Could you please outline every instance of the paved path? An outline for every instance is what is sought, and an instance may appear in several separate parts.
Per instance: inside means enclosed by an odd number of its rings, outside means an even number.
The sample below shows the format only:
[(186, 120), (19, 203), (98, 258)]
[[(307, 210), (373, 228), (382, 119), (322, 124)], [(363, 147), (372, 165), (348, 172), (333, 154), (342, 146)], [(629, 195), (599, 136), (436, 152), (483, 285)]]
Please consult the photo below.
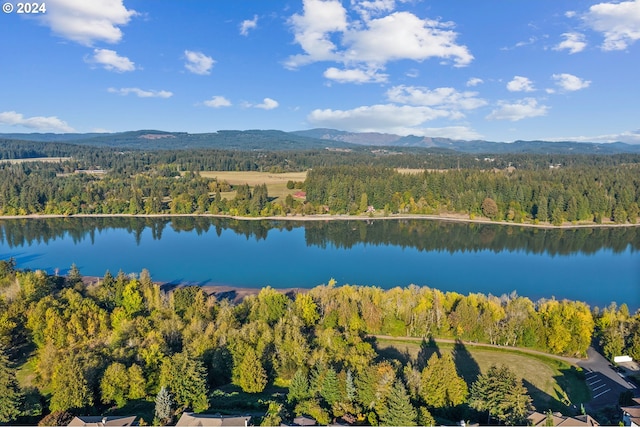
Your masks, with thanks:
[[(509, 351), (519, 352), (543, 356), (556, 359), (562, 360), (571, 364), (578, 365), (584, 359), (556, 355), (540, 351), (527, 348), (516, 347), (496, 345), (466, 341), (450, 339), (434, 338), (433, 340), (437, 343), (447, 343), (452, 344), (461, 343), (465, 346), (484, 347), (494, 348)], [(417, 337), (400, 337), (385, 335), (370, 335), (377, 339), (391, 340), (394, 341), (411, 341), (422, 342), (423, 338)]]

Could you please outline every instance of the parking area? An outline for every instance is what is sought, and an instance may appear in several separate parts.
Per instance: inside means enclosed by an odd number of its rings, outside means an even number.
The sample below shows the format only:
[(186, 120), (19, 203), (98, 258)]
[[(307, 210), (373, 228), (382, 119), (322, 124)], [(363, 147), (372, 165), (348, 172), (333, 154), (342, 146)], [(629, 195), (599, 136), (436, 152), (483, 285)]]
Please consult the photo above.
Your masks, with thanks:
[(590, 347), (588, 353), (588, 360), (583, 361), (578, 363), (583, 369), (585, 373), (585, 380), (591, 391), (592, 399), (587, 406), (593, 409), (601, 408), (605, 406), (617, 405), (620, 394), (631, 389), (636, 397), (639, 391), (634, 384), (628, 381), (619, 373), (614, 370), (607, 359)]

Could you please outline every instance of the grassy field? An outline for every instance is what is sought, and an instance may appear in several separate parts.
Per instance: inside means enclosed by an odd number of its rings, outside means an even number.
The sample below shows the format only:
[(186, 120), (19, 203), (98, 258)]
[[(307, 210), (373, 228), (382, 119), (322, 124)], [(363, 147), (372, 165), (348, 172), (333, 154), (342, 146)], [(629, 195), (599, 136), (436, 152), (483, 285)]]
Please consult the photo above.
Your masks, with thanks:
[[(305, 181), (307, 173), (303, 172), (274, 173), (264, 172), (223, 171), (205, 171), (200, 173), (201, 176), (209, 178), (215, 178), (219, 181), (225, 181), (232, 185), (236, 185), (247, 184), (251, 187), (262, 184), (266, 184), (269, 196), (277, 199), (284, 198), (289, 194), (293, 194), (301, 190), (290, 190), (286, 188), (287, 181)], [(222, 193), (223, 198), (230, 199), (235, 196), (235, 192)]]
[(43, 162), (54, 163), (66, 161), (71, 159), (71, 157), (41, 157), (37, 158), (13, 159), (0, 159), (0, 163), (7, 163), (16, 164), (30, 162)]
[[(579, 407), (580, 403), (588, 402), (590, 395), (581, 369), (566, 362), (549, 357), (528, 354), (507, 349), (494, 349), (490, 348), (433, 343), (431, 347), (427, 347), (424, 352), (428, 359), (434, 352), (447, 353), (453, 353), (457, 368), (459, 373), (470, 386), (479, 374), (486, 372), (491, 365), (506, 365), (519, 376), (523, 379), (524, 384), (533, 400), (534, 406), (540, 411), (551, 409), (555, 411), (567, 412), (567, 406), (575, 405)], [(409, 360), (415, 361), (421, 349), (420, 343), (400, 340), (377, 340), (377, 347), (380, 354), (386, 358), (394, 358), (405, 362)]]

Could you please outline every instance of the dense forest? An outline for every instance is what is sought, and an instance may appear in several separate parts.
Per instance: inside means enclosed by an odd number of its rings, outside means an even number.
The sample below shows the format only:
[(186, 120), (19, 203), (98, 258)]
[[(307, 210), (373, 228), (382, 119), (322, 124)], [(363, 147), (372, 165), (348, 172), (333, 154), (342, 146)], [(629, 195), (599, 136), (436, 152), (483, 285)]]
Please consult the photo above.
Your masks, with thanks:
[[(111, 148), (97, 148), (55, 143), (4, 141), (0, 149), (0, 156), (7, 159), (43, 156), (71, 157), (59, 162), (0, 163), (0, 215), (51, 214), (200, 214), (204, 213), (258, 216), (336, 213), (360, 214), (374, 209), (385, 214), (435, 214), (451, 212), (503, 221), (561, 224), (565, 222), (597, 222), (636, 223), (639, 215), (640, 190), (639, 155), (587, 156), (505, 155), (488, 158), (417, 151), (392, 155), (378, 155), (366, 150), (349, 152), (307, 151), (256, 153), (243, 151), (199, 150), (118, 151)], [(294, 183), (306, 192), (306, 203), (289, 197), (276, 200), (269, 196), (266, 186), (235, 186), (200, 176), (199, 171), (212, 170), (269, 171), (274, 172), (310, 170), (305, 183)], [(418, 168), (429, 170), (422, 173), (402, 173), (395, 168)], [(231, 199), (221, 193), (234, 191)]]
[[(98, 283), (87, 285), (74, 266), (66, 278), (16, 269), (13, 260), (0, 262), (0, 422), (41, 422), (45, 425), (59, 424), (71, 414), (101, 413), (155, 405), (155, 418), (143, 420), (155, 424), (170, 424), (183, 410), (205, 411), (222, 403), (226, 384), (232, 384), (248, 397), (271, 387), (283, 387), (284, 395), (245, 406), (250, 399), (236, 399), (234, 410), (261, 411), (263, 425), (276, 425), (298, 414), (309, 414), (323, 424), (338, 418), (348, 422), (378, 425), (407, 425), (454, 422), (460, 419), (520, 424), (531, 406), (531, 399), (517, 374), (500, 365), (472, 377), (460, 375), (460, 357), (469, 357), (461, 343), (451, 354), (434, 352), (431, 342), (425, 340), (420, 355), (403, 363), (382, 356), (372, 335), (414, 336), (432, 338), (448, 338), (538, 349), (557, 354), (583, 356), (595, 333), (600, 338), (608, 355), (624, 353), (640, 358), (640, 313), (630, 314), (625, 305), (592, 312), (583, 302), (546, 300), (535, 302), (516, 295), (497, 297), (474, 294), (465, 295), (416, 286), (386, 290), (373, 287), (337, 286), (333, 282), (302, 293), (284, 294), (268, 287), (236, 304), (210, 296), (198, 287), (181, 287), (167, 293), (144, 270), (139, 276), (107, 273)], [(499, 384), (500, 393), (489, 392)]]

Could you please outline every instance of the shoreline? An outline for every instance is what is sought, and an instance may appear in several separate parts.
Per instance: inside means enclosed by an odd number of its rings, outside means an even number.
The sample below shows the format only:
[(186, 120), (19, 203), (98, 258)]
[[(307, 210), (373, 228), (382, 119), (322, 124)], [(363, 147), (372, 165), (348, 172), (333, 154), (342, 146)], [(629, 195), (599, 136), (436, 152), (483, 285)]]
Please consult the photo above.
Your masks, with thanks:
[(606, 228), (640, 227), (640, 222), (635, 224), (627, 223), (622, 224), (612, 223), (564, 223), (558, 226), (547, 224), (517, 223), (505, 221), (494, 221), (487, 219), (476, 219), (464, 218), (464, 214), (425, 215), (417, 214), (393, 214), (385, 216), (370, 216), (342, 214), (338, 215), (298, 215), (254, 217), (219, 214), (174, 214), (164, 213), (162, 214), (74, 214), (70, 215), (58, 214), (44, 214), (12, 215), (0, 216), (0, 220), (37, 219), (80, 218), (187, 218), (195, 217), (216, 218), (224, 218), (243, 221), (255, 221), (259, 220), (276, 221), (344, 221), (355, 220), (360, 221), (383, 220), (420, 220), (443, 221), (474, 224), (483, 224), (524, 227), (546, 229)]

